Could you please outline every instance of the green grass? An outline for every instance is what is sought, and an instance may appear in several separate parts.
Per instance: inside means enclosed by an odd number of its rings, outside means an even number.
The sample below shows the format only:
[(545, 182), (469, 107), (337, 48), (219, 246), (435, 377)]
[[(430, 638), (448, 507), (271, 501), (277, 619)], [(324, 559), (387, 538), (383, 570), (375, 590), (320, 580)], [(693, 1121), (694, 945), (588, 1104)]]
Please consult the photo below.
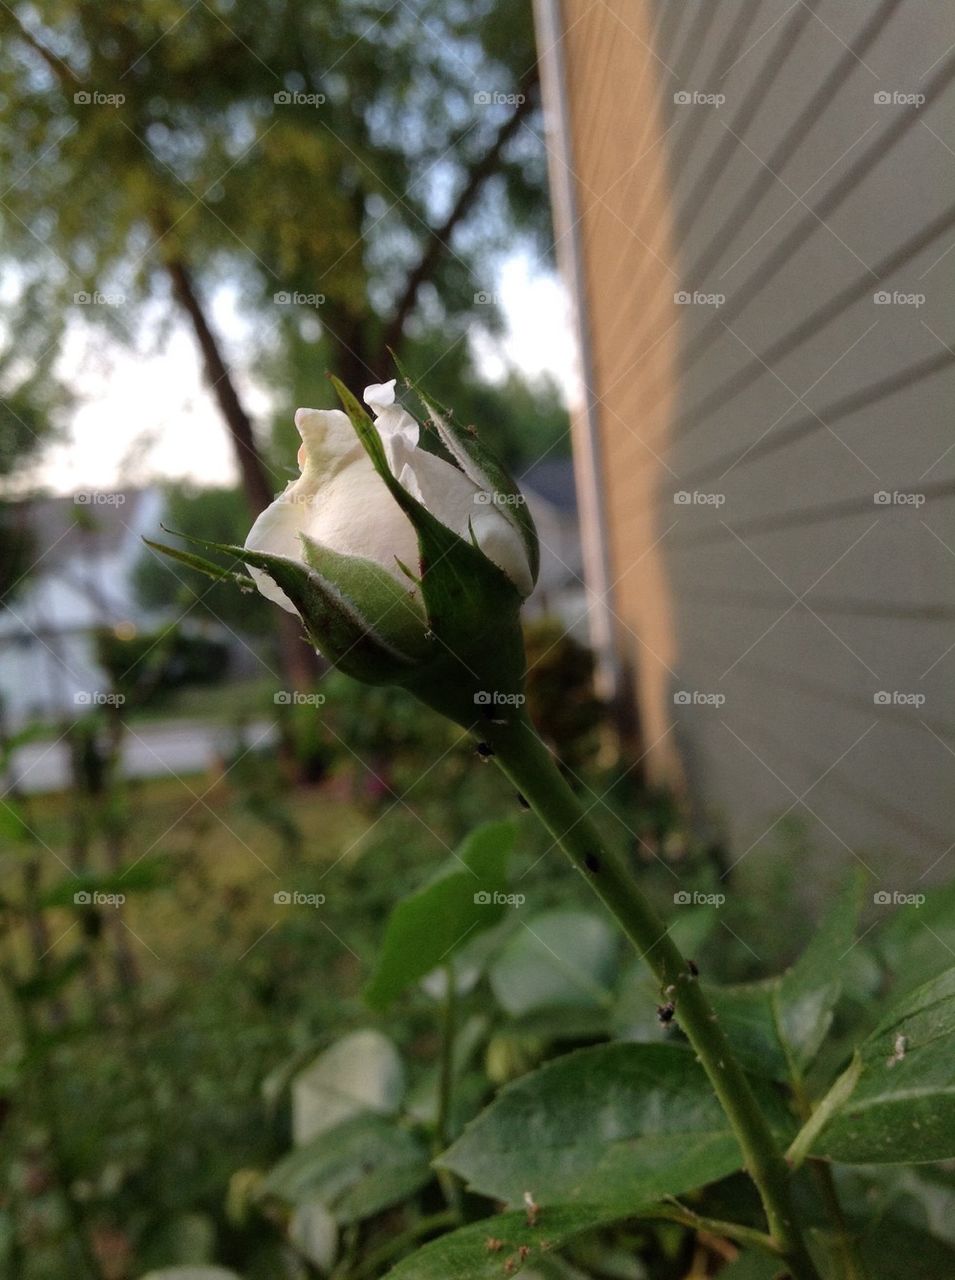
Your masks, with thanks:
[(197, 719), (217, 723), (229, 723), (239, 719), (274, 714), (274, 696), (278, 682), (270, 674), (209, 685), (185, 687), (168, 691), (155, 701), (141, 707), (129, 707), (123, 717), (131, 722), (150, 723), (181, 719)]

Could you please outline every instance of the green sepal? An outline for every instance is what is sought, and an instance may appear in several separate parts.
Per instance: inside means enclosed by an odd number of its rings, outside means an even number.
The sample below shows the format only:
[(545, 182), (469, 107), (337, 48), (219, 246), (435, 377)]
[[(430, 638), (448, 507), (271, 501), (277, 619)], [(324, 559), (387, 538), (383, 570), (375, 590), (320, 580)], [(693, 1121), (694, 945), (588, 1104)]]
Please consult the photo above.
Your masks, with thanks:
[(143, 537), (142, 541), (153, 550), (161, 553), (177, 561), (190, 568), (202, 573), (216, 581), (228, 581), (246, 591), (257, 589), (246, 574), (227, 569), (205, 558)]
[(471, 481), (494, 498), (495, 509), (510, 523), (520, 537), (527, 557), (532, 580), (536, 584), (540, 565), (539, 540), (530, 510), (518, 485), (499, 459), (486, 447), (475, 430), (458, 426), (450, 413), (422, 391), (396, 359), (396, 364), (405, 383), (419, 398), (445, 447)]
[(366, 410), (336, 377), (330, 378), (344, 408), (375, 469), (416, 530), (420, 557), (420, 589), (433, 642), (431, 660), (415, 668), (406, 678), (398, 680), (429, 705), (468, 728), (490, 713), (488, 704), (477, 698), (478, 693), (519, 694), (522, 688), (524, 657), (519, 618), (522, 596), (509, 577), (478, 548), (443, 524), (403, 487), (391, 472), (379, 434)]
[(345, 555), (319, 543), (304, 534), (300, 534), (306, 563), (326, 581), (334, 584), (348, 600), (361, 602), (361, 611), (374, 633), (383, 636), (403, 654), (417, 661), (429, 655), (430, 645), (427, 639), (427, 617), (410, 584), (406, 588), (387, 570), (378, 563), (362, 557)]
[[(309, 638), (319, 652), (346, 674), (371, 684), (399, 682), (411, 672), (420, 661), (420, 656), (405, 652), (388, 638), (378, 633), (359, 607), (338, 584), (315, 569), (288, 558), (255, 551), (245, 547), (189, 537), (190, 541), (235, 557), (244, 563), (264, 571), (289, 598), (301, 617)], [(158, 550), (176, 557), (176, 549), (155, 544)]]

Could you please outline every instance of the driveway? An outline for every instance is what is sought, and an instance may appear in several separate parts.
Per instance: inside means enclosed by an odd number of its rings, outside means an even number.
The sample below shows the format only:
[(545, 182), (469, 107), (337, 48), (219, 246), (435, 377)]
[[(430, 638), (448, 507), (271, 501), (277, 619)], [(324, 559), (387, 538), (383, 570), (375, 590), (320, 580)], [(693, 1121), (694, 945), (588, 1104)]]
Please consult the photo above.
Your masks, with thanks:
[[(125, 777), (143, 778), (204, 772), (235, 750), (237, 743), (237, 730), (232, 726), (183, 720), (157, 723), (135, 723), (127, 728), (122, 749), (122, 767)], [(39, 793), (64, 789), (70, 785), (69, 749), (65, 738), (28, 744), (15, 750), (3, 780), (3, 792), (15, 788), (23, 793)], [(242, 730), (242, 740), (248, 748), (271, 745), (278, 740), (277, 724), (262, 720), (253, 722)]]

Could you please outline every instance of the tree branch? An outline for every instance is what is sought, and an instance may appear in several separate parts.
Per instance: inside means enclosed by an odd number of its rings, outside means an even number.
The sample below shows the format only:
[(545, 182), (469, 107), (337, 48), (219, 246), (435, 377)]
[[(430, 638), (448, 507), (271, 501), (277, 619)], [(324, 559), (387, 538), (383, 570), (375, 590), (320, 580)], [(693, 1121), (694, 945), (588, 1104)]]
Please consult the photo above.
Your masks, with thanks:
[(386, 350), (397, 346), (406, 321), (416, 302), (421, 287), (429, 279), (442, 255), (449, 250), (448, 241), (454, 230), (470, 209), (484, 183), (497, 171), (503, 149), (535, 105), (538, 74), (536, 65), (521, 81), (519, 92), (521, 98), (510, 117), (503, 123), (488, 150), (469, 170), (464, 184), (452, 208), (442, 224), (431, 232), (419, 262), (410, 272), (392, 317), (386, 329), (383, 346)]
[(34, 52), (42, 59), (62, 85), (69, 85), (71, 79), (73, 83), (79, 83), (79, 78), (70, 66), (48, 48), (24, 26), (19, 16), (12, 10), (3, 5), (0, 20), (5, 19), (14, 26), (16, 35)]
[[(164, 261), (177, 302), (190, 319), (198, 345), (202, 353), (209, 385), (228, 428), (242, 477), (243, 487), (253, 513), (258, 513), (272, 502), (273, 488), (254, 437), (251, 420), (241, 402), (216, 336), (210, 326), (186, 265), (180, 258), (174, 257)], [(283, 610), (277, 620), (281, 664), (284, 676), (299, 690), (313, 687), (318, 670), (315, 652), (303, 640), (300, 621)]]
[(258, 513), (271, 503), (274, 494), (254, 438), (251, 421), (240, 401), (217, 339), (209, 325), (203, 308), (195, 291), (188, 268), (180, 258), (175, 257), (164, 261), (176, 301), (189, 318), (204, 361), (207, 380), (231, 435), (246, 492), (253, 510)]

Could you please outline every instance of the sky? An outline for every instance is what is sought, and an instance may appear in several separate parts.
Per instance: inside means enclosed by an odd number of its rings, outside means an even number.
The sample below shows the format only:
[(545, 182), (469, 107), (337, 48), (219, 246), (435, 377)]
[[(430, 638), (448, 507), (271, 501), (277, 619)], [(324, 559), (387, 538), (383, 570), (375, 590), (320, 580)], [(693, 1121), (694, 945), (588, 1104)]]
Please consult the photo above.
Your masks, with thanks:
[[(100, 332), (79, 327), (69, 335), (62, 358), (61, 375), (80, 395), (63, 438), (43, 451), (23, 478), (25, 486), (60, 494), (84, 488), (104, 490), (147, 483), (157, 478), (183, 478), (210, 485), (228, 483), (236, 476), (231, 446), (217, 409), (202, 380), (201, 367), (192, 334), (179, 323), (170, 329), (161, 349), (142, 354), (116, 347), (104, 349)], [(480, 337), (474, 343), (479, 366), (491, 380), (502, 377), (509, 362), (531, 376), (550, 372), (571, 399), (575, 393), (575, 358), (568, 299), (556, 276), (540, 272), (527, 254), (517, 252), (503, 262), (495, 290), (507, 325), (502, 338)], [(241, 340), (244, 324), (231, 296), (224, 290), (213, 302), (213, 320), (226, 345)], [(255, 419), (271, 408), (265, 390), (248, 382), (239, 382), (243, 399)]]

